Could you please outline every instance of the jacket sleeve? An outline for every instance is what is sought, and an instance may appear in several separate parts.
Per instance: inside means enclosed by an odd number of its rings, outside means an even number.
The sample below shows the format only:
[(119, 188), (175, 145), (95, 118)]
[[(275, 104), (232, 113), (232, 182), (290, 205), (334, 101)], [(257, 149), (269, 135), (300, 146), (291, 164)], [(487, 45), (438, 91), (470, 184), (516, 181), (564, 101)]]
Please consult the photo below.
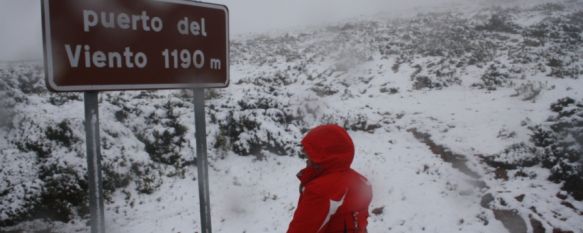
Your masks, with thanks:
[(295, 212), (292, 220), (289, 226), (287, 233), (317, 233), (321, 230), (325, 229), (324, 225), (326, 224), (329, 212), (330, 205), (330, 201), (326, 198), (320, 195), (313, 192), (306, 188), (301, 195), (298, 206)]

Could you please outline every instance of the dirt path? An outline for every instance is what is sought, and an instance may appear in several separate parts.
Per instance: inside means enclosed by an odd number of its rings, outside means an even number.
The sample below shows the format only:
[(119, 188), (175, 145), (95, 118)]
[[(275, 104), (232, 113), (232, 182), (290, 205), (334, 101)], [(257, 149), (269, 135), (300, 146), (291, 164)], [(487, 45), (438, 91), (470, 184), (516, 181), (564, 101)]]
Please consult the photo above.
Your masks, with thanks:
[[(417, 140), (426, 145), (427, 145), (432, 153), (438, 156), (445, 162), (451, 164), (453, 168), (468, 176), (471, 180), (475, 187), (480, 189), (484, 194), (480, 203), (482, 207), (493, 211), (495, 218), (502, 223), (505, 228), (511, 233), (527, 233), (528, 229), (526, 221), (522, 218), (517, 210), (511, 209), (502, 209), (492, 208), (492, 202), (496, 201), (494, 196), (487, 192), (490, 188), (478, 173), (471, 169), (467, 164), (468, 160), (466, 156), (453, 152), (445, 146), (437, 144), (431, 139), (431, 135), (426, 133), (421, 132), (414, 128), (408, 130)], [(534, 232), (545, 232), (545, 230), (537, 220), (531, 218), (531, 225), (533, 226)]]

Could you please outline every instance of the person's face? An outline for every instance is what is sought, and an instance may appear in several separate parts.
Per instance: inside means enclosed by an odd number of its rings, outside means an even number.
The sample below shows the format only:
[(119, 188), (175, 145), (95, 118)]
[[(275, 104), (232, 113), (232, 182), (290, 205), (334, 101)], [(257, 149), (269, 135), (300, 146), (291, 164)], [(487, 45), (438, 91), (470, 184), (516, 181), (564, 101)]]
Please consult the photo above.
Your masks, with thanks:
[(302, 152), (304, 156), (306, 159), (306, 166), (309, 167), (313, 165), (314, 165), (314, 164), (309, 157), (305, 150), (302, 147)]

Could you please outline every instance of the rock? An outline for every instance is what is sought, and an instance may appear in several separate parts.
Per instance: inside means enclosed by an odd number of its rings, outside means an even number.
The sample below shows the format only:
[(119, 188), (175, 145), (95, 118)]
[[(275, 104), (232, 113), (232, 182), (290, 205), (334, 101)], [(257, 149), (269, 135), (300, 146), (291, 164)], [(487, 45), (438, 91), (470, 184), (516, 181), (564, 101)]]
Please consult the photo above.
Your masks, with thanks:
[(554, 228), (553, 231), (553, 233), (575, 233), (572, 231), (563, 230), (559, 228)]
[(503, 168), (499, 167), (498, 167), (495, 172), (495, 178), (497, 179), (501, 179), (507, 181), (509, 177), (508, 178), (507, 170)]
[(493, 210), (495, 218), (500, 221), (501, 221), (504, 227), (511, 233), (527, 233), (527, 227), (526, 223), (522, 217), (518, 214), (518, 211), (514, 210), (504, 210), (496, 209), (494, 210)]
[(489, 209), (491, 206), (491, 204), (494, 200), (494, 198), (492, 194), (488, 193), (489, 194), (484, 195), (481, 200), (480, 205), (484, 208)]
[(558, 192), (556, 195), (556, 197), (562, 200), (565, 200), (567, 198), (567, 194), (565, 192), (561, 191), (562, 192)]
[(532, 232), (535, 233), (545, 233), (546, 231), (546, 230), (540, 221), (539, 221), (535, 219), (531, 217), (533, 216), (529, 216), (530, 222), (531, 225), (533, 230)]
[(378, 216), (379, 215), (383, 214), (384, 210), (384, 206), (376, 208), (375, 207), (372, 211), (373, 214)]

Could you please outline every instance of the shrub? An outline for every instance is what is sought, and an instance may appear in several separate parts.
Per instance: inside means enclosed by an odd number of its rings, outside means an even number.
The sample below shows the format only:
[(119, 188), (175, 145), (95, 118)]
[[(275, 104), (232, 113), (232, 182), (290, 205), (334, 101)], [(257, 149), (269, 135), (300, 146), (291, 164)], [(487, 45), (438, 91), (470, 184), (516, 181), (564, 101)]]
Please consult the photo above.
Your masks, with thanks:
[(174, 109), (183, 107), (182, 102), (174, 101), (170, 101), (159, 107), (162, 111), (155, 111), (150, 113), (146, 118), (146, 124), (152, 126), (136, 134), (137, 138), (144, 143), (146, 152), (148, 153), (153, 161), (169, 165), (173, 165), (181, 168), (186, 162), (183, 155), (184, 154), (183, 149), (189, 146), (189, 145), (185, 137), (188, 131), (187, 127), (179, 122), (179, 112)]
[(536, 82), (529, 81), (526, 83), (522, 83), (519, 87), (515, 88), (515, 94), (511, 95), (514, 97), (520, 97), (522, 100), (527, 101), (532, 101), (534, 102), (537, 96), (539, 96), (545, 86), (546, 85), (540, 82), (536, 83)]
[(294, 111), (283, 111), (271, 108), (266, 110), (261, 109), (247, 110), (240, 112), (229, 111), (227, 115), (223, 118), (218, 120), (219, 130), (215, 139), (214, 147), (218, 149), (229, 150), (241, 155), (253, 155), (260, 156), (264, 150), (279, 155), (296, 155), (298, 152), (297, 143), (300, 137), (297, 127), (297, 117), (290, 114)]
[(473, 84), (472, 86), (489, 90), (495, 90), (500, 87), (504, 87), (509, 85), (511, 81), (510, 82), (511, 75), (505, 70), (503, 65), (495, 64), (489, 66), (488, 68), (480, 78), (481, 82)]
[(576, 200), (583, 200), (583, 101), (576, 101), (572, 98), (566, 97), (557, 101), (551, 105), (551, 110), (555, 113), (544, 123), (528, 127), (531, 133), (530, 138), (530, 143), (519, 143), (510, 146), (500, 153), (490, 157), (486, 157), (485, 160), (490, 166), (507, 169), (517, 169), (539, 165), (550, 170), (551, 174), (548, 179), (557, 183), (562, 183), (562, 188), (573, 196)]
[(88, 184), (86, 178), (75, 166), (57, 163), (46, 163), (41, 166), (39, 177), (45, 184), (45, 188), (42, 195), (31, 213), (33, 213), (33, 218), (48, 218), (66, 222), (70, 220), (78, 214), (82, 216), (88, 213)]
[(56, 106), (61, 106), (70, 101), (80, 101), (82, 100), (81, 95), (74, 93), (62, 93), (54, 94), (56, 93), (51, 93), (49, 96), (49, 103)]
[(420, 90), (426, 88), (430, 89), (434, 87), (435, 87), (435, 85), (428, 76), (416, 76), (414, 79), (413, 85), (413, 89), (416, 90)]
[(518, 26), (513, 23), (512, 23), (510, 15), (506, 13), (502, 12), (497, 12), (493, 14), (492, 14), (489, 19), (485, 24), (476, 26), (476, 29), (489, 31), (500, 32), (513, 33), (517, 31)]
[(541, 155), (542, 165), (551, 170), (551, 175), (549, 179), (556, 182), (563, 182), (563, 188), (571, 194), (578, 200), (583, 200), (583, 105), (583, 101), (576, 101), (571, 98), (567, 97), (557, 101), (551, 105), (551, 110), (555, 113), (543, 124), (531, 127), (531, 141), (539, 154)]
[(47, 139), (58, 142), (58, 143), (62, 145), (62, 146), (69, 147), (73, 144), (79, 141), (79, 140), (74, 134), (72, 129), (71, 129), (69, 121), (65, 120), (56, 125), (56, 127), (50, 126), (46, 129), (45, 134)]
[(515, 169), (527, 167), (531, 167), (535, 165), (539, 164), (540, 160), (536, 155), (535, 150), (529, 145), (525, 143), (518, 143), (510, 146), (503, 150), (502, 152), (490, 157), (486, 157), (485, 159), (488, 165), (498, 168), (511, 169)]
[(137, 191), (141, 193), (150, 194), (159, 188), (162, 184), (160, 169), (151, 165), (142, 164), (138, 163), (134, 163), (131, 168), (132, 172), (138, 178), (135, 180), (137, 188), (136, 186)]

